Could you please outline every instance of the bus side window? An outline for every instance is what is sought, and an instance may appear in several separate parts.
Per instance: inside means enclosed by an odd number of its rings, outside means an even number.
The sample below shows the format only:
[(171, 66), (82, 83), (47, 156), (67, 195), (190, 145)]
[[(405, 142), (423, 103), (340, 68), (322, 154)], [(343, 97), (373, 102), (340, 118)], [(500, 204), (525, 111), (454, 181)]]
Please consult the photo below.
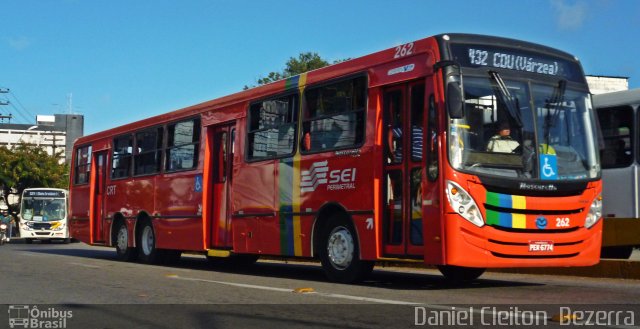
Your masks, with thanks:
[(635, 133), (633, 130), (633, 109), (628, 106), (620, 106), (620, 107), (600, 109), (598, 113), (605, 145), (605, 149), (601, 151), (602, 168), (618, 168), (630, 166), (633, 161), (633, 137)]
[(314, 152), (353, 147), (357, 147), (364, 141), (364, 117), (366, 102), (366, 77), (358, 77), (318, 87), (310, 87), (304, 94), (305, 99), (302, 124), (303, 130), (301, 144), (301, 152)]
[(74, 184), (78, 185), (82, 184), (86, 184), (89, 182), (91, 166), (91, 145), (87, 146), (76, 148), (75, 170)]

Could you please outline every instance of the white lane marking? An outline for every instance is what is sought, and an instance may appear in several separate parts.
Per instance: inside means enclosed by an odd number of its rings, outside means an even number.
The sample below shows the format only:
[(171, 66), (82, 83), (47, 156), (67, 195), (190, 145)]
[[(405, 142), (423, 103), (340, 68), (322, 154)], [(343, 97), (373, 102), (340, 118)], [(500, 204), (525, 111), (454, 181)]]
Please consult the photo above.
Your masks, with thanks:
[(89, 268), (101, 268), (101, 266), (87, 264), (71, 262), (67, 264), (74, 265)]
[(318, 292), (314, 294), (326, 297), (335, 298), (345, 299), (359, 301), (378, 303), (384, 304), (403, 305), (422, 305), (419, 303), (384, 299), (373, 298), (356, 296), (347, 295), (330, 293), (322, 293)]
[[(282, 292), (290, 293), (294, 293), (296, 289), (281, 288), (265, 286), (245, 284), (220, 281), (203, 279), (183, 277), (176, 275), (167, 275), (168, 278), (188, 281), (205, 282), (238, 287), (263, 290)], [(368, 302), (385, 304), (404, 305), (420, 305), (420, 303), (375, 298), (329, 293), (313, 292), (309, 292), (304, 295), (315, 295), (332, 298), (346, 299), (350, 300)]]
[(219, 281), (203, 279), (193, 278), (181, 277), (177, 275), (167, 275), (168, 278), (189, 281), (204, 282), (220, 284), (225, 285), (245, 288), (265, 290), (283, 292), (294, 292), (293, 289), (288, 289), (272, 287), (255, 285), (236, 283)]

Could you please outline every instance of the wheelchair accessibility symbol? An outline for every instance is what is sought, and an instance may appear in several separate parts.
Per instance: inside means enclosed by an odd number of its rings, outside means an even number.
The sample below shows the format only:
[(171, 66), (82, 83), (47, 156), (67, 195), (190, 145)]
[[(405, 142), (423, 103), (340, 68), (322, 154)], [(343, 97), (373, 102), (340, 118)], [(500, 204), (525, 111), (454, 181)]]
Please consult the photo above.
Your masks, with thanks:
[(203, 185), (202, 180), (202, 175), (196, 175), (195, 178), (194, 187), (194, 191), (197, 192), (202, 192)]
[(540, 155), (540, 175), (541, 179), (546, 180), (557, 180), (557, 159), (555, 155)]

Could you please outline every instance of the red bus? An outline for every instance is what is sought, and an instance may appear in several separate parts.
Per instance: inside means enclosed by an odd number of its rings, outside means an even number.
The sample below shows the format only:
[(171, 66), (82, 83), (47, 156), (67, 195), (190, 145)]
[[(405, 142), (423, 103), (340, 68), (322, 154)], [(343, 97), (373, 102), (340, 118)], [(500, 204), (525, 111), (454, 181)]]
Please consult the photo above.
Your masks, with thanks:
[(71, 236), (89, 244), (115, 247), (119, 258), (150, 263), (179, 258), (182, 251), (202, 252), (212, 259), (223, 257), (247, 263), (262, 255), (319, 259), (328, 279), (346, 283), (365, 277), (380, 260), (422, 260), (425, 264), (438, 266), (445, 277), (464, 280), (476, 279), (486, 268), (513, 267), (586, 266), (598, 263), (602, 236), (600, 167), (589, 90), (580, 64), (574, 56), (551, 48), (516, 40), (468, 34), (445, 34), (426, 38), (245, 91), (80, 138), (75, 142), (70, 187)]

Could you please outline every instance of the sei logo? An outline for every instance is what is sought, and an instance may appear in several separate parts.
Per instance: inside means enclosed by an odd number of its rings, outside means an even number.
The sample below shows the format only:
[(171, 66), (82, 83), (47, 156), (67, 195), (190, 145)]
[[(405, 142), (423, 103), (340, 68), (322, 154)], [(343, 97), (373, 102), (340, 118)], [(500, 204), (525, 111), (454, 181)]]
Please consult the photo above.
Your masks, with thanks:
[(320, 186), (326, 184), (326, 189), (330, 191), (335, 190), (347, 190), (356, 188), (356, 168), (351, 168), (330, 170), (328, 161), (314, 162), (309, 169), (301, 171), (301, 180), (300, 185), (302, 193), (315, 191)]
[(356, 174), (356, 168), (348, 168), (350, 169), (339, 170), (335, 170), (331, 171), (329, 175), (330, 177), (329, 183), (331, 184), (340, 183), (344, 183), (355, 182)]

